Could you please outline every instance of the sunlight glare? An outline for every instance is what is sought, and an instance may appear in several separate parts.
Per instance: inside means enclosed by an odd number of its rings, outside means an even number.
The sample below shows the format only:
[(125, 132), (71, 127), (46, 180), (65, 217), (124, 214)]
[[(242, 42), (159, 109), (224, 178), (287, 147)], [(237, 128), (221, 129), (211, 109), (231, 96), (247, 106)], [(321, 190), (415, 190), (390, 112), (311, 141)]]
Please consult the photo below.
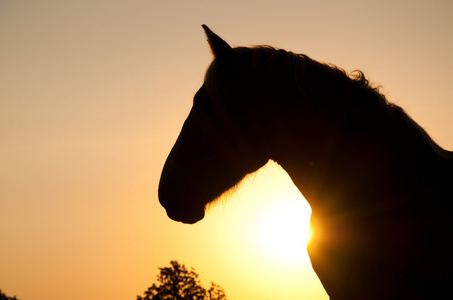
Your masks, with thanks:
[(265, 208), (258, 216), (254, 227), (256, 242), (258, 246), (265, 254), (269, 259), (277, 261), (284, 264), (297, 264), (302, 263), (305, 259), (306, 247), (309, 237), (309, 228), (310, 208), (301, 195), (298, 197), (288, 197), (280, 198), (278, 202), (272, 203)]
[(222, 199), (215, 205), (210, 207), (205, 221), (213, 222), (208, 227), (212, 229), (211, 238), (215, 242), (216, 250), (221, 254), (224, 271), (225, 281), (231, 281), (234, 287), (255, 296), (244, 297), (244, 299), (256, 298), (256, 295), (263, 295), (262, 299), (296, 299), (299, 294), (307, 295), (323, 289), (311, 266), (306, 247), (308, 237), (311, 208), (289, 176), (277, 163), (270, 161), (267, 165), (254, 174), (248, 177), (235, 189), (235, 193), (226, 195), (227, 199)]

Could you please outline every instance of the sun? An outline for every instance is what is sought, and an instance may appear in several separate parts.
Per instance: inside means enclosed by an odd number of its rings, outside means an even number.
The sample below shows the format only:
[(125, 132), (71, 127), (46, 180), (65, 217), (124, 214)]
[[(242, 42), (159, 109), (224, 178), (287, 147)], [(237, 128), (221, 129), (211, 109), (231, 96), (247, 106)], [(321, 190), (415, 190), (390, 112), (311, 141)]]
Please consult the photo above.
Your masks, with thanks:
[[(235, 282), (234, 286), (249, 291), (253, 291), (259, 294), (263, 293), (263, 298), (270, 299), (296, 299), (299, 294), (309, 295), (314, 289), (323, 289), (311, 266), (307, 250), (307, 243), (310, 239), (309, 222), (311, 211), (310, 206), (289, 176), (279, 165), (270, 161), (263, 169), (245, 179), (236, 189), (235, 194), (229, 194), (227, 199), (223, 199), (220, 205), (212, 206), (206, 218), (209, 223), (204, 223), (209, 228), (208, 237), (214, 241), (215, 248), (220, 254), (225, 276)], [(316, 299), (311, 297), (307, 295), (307, 299)]]
[(287, 195), (277, 198), (275, 202), (269, 203), (256, 217), (254, 227), (254, 237), (258, 247), (269, 259), (282, 263), (292, 265), (303, 262), (306, 258), (306, 247), (310, 237), (309, 222), (311, 211), (309, 206), (301, 195), (293, 194), (295, 195)]
[(277, 164), (270, 161), (265, 167), (252, 176), (244, 180), (237, 189), (234, 197), (230, 195), (222, 205), (211, 207), (208, 216), (213, 221), (217, 222), (222, 230), (216, 234), (216, 239), (220, 245), (219, 249), (235, 264), (242, 264), (250, 266), (267, 266), (281, 270), (293, 270), (305, 268), (310, 262), (307, 251), (307, 247), (311, 234), (309, 227), (309, 222), (311, 214), (311, 207), (294, 184), (288, 174)]

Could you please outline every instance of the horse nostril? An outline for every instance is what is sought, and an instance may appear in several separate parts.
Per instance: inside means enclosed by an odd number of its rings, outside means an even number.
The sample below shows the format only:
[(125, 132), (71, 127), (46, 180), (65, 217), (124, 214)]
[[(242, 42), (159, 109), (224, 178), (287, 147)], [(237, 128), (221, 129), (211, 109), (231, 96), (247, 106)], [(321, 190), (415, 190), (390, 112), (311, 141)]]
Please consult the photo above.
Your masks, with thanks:
[(160, 203), (163, 207), (167, 209), (167, 207), (171, 206), (171, 204), (175, 202), (176, 195), (174, 195), (174, 191), (172, 194), (172, 190), (173, 189), (169, 188), (170, 184), (165, 184), (165, 181), (162, 181), (162, 177), (158, 188), (158, 198)]

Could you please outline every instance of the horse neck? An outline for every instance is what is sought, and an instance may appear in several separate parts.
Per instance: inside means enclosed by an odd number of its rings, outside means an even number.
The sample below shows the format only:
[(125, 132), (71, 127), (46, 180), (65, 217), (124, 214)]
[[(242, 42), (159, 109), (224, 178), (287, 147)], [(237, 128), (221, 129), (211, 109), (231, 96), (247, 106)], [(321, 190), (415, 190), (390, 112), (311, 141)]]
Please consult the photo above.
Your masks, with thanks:
[[(284, 168), (315, 211), (317, 206), (330, 211), (348, 209), (352, 206), (362, 205), (364, 201), (370, 203), (378, 203), (385, 199), (390, 202), (397, 198), (410, 199), (418, 193), (423, 194), (417, 188), (422, 188), (428, 177), (434, 175), (426, 169), (435, 161), (435, 155), (426, 147), (417, 147), (419, 142), (413, 135), (409, 135), (402, 121), (392, 119), (390, 115), (383, 114), (379, 117), (366, 115), (367, 111), (357, 120), (347, 123), (348, 109), (336, 113), (333, 117), (321, 110), (303, 111), (303, 109), (293, 109), (275, 118), (270, 140), (271, 158)], [(412, 195), (407, 195), (409, 189)], [(401, 200), (399, 205), (405, 204)], [(377, 121), (381, 126), (376, 126)]]

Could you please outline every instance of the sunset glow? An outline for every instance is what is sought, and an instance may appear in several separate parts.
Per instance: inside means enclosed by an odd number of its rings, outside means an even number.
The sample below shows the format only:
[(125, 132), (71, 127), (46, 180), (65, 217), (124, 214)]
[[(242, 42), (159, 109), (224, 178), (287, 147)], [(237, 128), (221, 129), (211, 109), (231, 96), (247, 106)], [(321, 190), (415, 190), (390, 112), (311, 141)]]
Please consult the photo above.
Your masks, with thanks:
[[(215, 243), (220, 250), (222, 261), (226, 267), (225, 281), (234, 282), (235, 287), (244, 282), (243, 293), (252, 295), (262, 293), (262, 286), (270, 287), (266, 291), (266, 297), (273, 298), (291, 299), (298, 294), (310, 295), (308, 299), (324, 299), (326, 295), (311, 266), (306, 249), (309, 230), (310, 207), (293, 183), (287, 173), (277, 164), (271, 161), (256, 173), (249, 176), (240, 184), (234, 193), (229, 193), (215, 205), (210, 208), (204, 221), (210, 226), (219, 228), (213, 233)], [(243, 266), (240, 272), (235, 268), (239, 265)]]
[(291, 195), (290, 191), (282, 191), (282, 196), (279, 197), (276, 202), (269, 205), (259, 213), (253, 226), (255, 234), (256, 246), (268, 256), (270, 260), (275, 260), (283, 264), (288, 265), (301, 264), (299, 263), (307, 257), (305, 255), (307, 242), (309, 237), (309, 226), (310, 208), (300, 194)]

